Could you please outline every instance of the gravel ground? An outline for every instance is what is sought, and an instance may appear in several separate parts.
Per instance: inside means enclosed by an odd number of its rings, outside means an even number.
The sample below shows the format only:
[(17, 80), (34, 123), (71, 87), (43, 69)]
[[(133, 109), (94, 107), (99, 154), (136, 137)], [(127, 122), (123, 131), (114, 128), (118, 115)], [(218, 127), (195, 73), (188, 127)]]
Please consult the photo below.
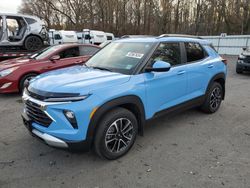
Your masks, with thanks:
[(172, 187), (195, 188), (228, 187), (236, 188), (250, 187), (250, 88), (250, 74), (239, 75), (235, 74), (235, 57), (227, 57), (229, 61), (229, 69), (226, 88), (226, 99), (217, 113), (208, 116), (196, 110), (189, 110), (174, 116), (162, 117), (151, 121), (146, 125), (144, 137), (139, 137), (131, 151), (121, 159), (114, 161), (106, 161), (99, 158), (92, 152), (86, 153), (74, 153), (52, 148), (31, 137), (23, 125), (20, 116), (22, 108), (20, 96), (16, 95), (0, 95), (0, 129), (0, 187), (70, 187), (74, 188), (97, 187)]

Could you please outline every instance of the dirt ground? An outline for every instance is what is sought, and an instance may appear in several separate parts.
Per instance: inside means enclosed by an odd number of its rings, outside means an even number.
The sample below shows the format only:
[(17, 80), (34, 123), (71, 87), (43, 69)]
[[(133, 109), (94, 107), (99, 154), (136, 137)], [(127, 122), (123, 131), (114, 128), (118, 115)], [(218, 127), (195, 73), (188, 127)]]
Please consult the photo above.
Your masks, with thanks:
[(235, 70), (236, 57), (227, 57), (229, 61), (229, 68), (226, 86), (226, 99), (217, 113), (210, 115), (204, 114), (195, 109), (183, 112), (174, 116), (162, 117), (149, 122), (146, 127), (144, 137), (139, 136), (132, 150), (124, 157), (115, 161), (106, 161), (99, 158), (92, 152), (86, 153), (73, 153), (49, 147), (30, 136), (22, 123), (20, 115), (22, 108), (20, 95), (0, 95), (0, 188), (11, 187), (70, 187), (74, 188), (133, 187), (158, 187), (199, 188), (223, 187), (242, 188), (250, 187), (250, 74), (236, 75)]

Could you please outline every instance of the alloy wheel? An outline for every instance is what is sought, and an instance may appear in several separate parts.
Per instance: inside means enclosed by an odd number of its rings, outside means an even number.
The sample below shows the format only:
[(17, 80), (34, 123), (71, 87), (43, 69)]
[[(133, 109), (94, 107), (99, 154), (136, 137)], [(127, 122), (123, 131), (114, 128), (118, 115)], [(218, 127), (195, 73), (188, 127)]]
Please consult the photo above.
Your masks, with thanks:
[(106, 133), (105, 138), (105, 145), (109, 152), (114, 153), (118, 153), (124, 151), (129, 145), (133, 139), (134, 133), (134, 127), (130, 120), (126, 118), (122, 118), (115, 120), (109, 127)]
[(210, 107), (215, 110), (216, 109), (218, 108), (222, 100), (222, 93), (220, 88), (219, 87), (215, 87), (212, 92), (210, 98)]

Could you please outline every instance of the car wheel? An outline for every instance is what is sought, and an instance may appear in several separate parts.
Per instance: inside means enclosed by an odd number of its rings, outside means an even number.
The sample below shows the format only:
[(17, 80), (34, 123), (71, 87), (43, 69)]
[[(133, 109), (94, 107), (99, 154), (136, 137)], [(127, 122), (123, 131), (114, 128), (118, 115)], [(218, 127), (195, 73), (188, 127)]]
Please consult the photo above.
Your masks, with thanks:
[(101, 157), (109, 160), (113, 160), (118, 158), (126, 154), (131, 148), (135, 142), (138, 131), (138, 125), (137, 120), (134, 114), (126, 109), (122, 108), (116, 108), (105, 115), (98, 125), (97, 132), (95, 138), (94, 145), (96, 153)]
[(35, 36), (28, 36), (25, 41), (24, 44), (25, 49), (32, 51), (38, 50), (42, 48), (43, 44), (43, 42), (39, 37)]
[(19, 85), (19, 89), (20, 93), (22, 93), (24, 89), (29, 83), (30, 80), (37, 76), (37, 74), (33, 73), (29, 74), (28, 74), (24, 76), (23, 77), (20, 81)]
[(206, 113), (212, 113), (216, 112), (219, 108), (221, 104), (223, 96), (223, 90), (221, 84), (217, 83), (219, 82), (214, 82), (210, 88), (209, 89), (206, 95), (205, 101), (201, 107), (201, 110)]

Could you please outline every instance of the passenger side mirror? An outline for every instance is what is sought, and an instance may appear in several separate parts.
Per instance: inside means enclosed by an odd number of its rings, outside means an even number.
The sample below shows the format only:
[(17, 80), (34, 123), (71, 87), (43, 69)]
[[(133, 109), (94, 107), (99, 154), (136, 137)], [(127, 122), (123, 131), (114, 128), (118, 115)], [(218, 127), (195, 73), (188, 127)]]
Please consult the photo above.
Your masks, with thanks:
[(165, 72), (169, 71), (171, 67), (170, 63), (164, 61), (158, 60), (151, 66), (153, 67), (146, 67), (145, 71), (148, 72)]
[(60, 56), (59, 55), (55, 55), (50, 58), (50, 59), (52, 62), (60, 59)]

